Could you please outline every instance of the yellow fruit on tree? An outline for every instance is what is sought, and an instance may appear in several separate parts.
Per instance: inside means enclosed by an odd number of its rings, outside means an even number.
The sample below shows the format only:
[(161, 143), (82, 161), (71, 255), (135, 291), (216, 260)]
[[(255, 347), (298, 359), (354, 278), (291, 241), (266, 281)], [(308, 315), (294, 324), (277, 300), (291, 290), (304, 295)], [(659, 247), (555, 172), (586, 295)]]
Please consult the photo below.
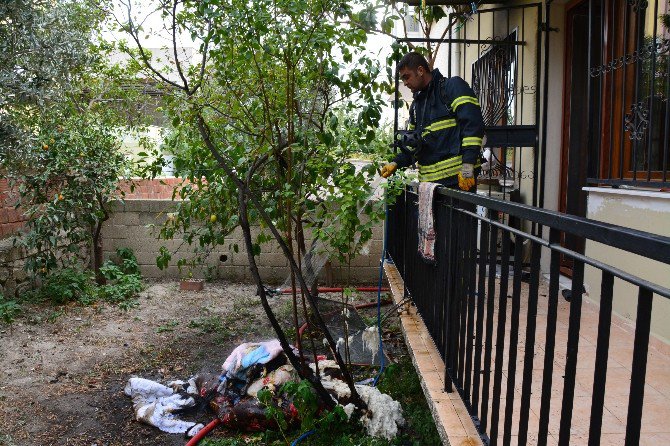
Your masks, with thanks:
[(58, 195), (58, 200), (63, 200), (64, 198), (65, 197), (61, 194)]
[(48, 150), (49, 146), (47, 144), (43, 144), (42, 148), (44, 149), (42, 150)]
[(215, 223), (217, 219), (217, 216), (213, 214), (210, 217), (210, 221), (211, 223)]

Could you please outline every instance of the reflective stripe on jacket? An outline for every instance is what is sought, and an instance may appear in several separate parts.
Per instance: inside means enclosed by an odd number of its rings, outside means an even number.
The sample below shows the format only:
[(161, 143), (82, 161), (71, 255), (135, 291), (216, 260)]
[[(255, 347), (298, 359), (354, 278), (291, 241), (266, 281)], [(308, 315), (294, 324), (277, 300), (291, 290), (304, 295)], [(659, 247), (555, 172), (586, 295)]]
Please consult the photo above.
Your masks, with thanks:
[[(416, 162), (419, 168), (419, 181), (457, 182), (457, 175), (463, 163), (468, 163), (480, 167), (480, 154), (484, 129), (484, 124), (478, 100), (470, 86), (460, 77), (444, 78), (436, 68), (432, 73), (433, 77), (426, 89), (415, 93), (414, 100), (410, 109), (410, 129), (420, 130), (422, 137), (421, 149), (413, 156), (402, 151), (393, 158), (399, 167), (407, 167)], [(445, 89), (440, 93), (439, 88)]]

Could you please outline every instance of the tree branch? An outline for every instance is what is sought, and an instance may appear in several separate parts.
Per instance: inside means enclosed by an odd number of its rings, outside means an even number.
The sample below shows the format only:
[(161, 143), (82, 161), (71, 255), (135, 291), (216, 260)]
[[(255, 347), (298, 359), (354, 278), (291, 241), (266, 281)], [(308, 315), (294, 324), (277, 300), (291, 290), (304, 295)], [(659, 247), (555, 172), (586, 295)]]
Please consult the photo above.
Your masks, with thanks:
[(177, 30), (176, 17), (176, 11), (179, 0), (174, 0), (172, 7), (172, 37), (173, 53), (176, 66), (178, 73), (184, 84), (185, 91), (190, 95), (192, 94), (189, 88), (187, 80), (183, 73), (177, 50), (177, 38), (176, 34)]

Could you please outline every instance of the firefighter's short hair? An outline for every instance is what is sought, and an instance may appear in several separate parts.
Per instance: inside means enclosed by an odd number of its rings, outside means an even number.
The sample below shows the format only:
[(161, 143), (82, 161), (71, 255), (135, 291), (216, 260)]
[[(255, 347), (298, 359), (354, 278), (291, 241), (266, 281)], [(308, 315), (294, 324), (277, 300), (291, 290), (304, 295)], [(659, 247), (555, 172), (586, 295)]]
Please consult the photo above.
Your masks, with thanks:
[(427, 61), (423, 55), (417, 52), (411, 52), (404, 55), (398, 64), (397, 68), (399, 72), (402, 68), (408, 68), (414, 70), (418, 69), (419, 66), (424, 67), (425, 71), (430, 71), (429, 65)]

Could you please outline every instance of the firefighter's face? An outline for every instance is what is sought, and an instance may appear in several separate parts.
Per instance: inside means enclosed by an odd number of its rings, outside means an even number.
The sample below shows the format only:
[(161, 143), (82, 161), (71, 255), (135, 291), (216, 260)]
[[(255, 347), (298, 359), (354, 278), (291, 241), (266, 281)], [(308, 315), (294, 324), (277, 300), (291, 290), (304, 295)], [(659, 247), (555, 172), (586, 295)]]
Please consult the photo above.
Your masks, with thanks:
[(415, 69), (404, 67), (399, 71), (399, 75), (400, 79), (407, 88), (409, 88), (412, 93), (423, 90), (428, 84), (430, 80), (426, 71), (424, 67), (420, 66)]

